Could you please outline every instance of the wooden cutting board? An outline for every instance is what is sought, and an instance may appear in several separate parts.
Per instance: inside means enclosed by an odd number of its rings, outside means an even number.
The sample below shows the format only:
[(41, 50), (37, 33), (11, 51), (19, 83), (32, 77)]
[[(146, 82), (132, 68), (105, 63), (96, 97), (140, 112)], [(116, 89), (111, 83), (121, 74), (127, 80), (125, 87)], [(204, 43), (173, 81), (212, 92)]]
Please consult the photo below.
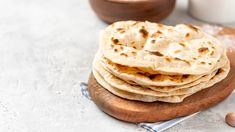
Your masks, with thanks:
[[(225, 98), (229, 96), (235, 87), (235, 51), (233, 52), (229, 52), (227, 53), (231, 63), (231, 69), (227, 77), (222, 81), (209, 88), (203, 90), (191, 96), (186, 98), (183, 102), (174, 104), (161, 102), (156, 102), (148, 103), (136, 101), (127, 100), (114, 95), (108, 91), (98, 84), (96, 80), (91, 73), (88, 84), (88, 89), (91, 97), (94, 102), (101, 110), (110, 115), (116, 118), (124, 121), (137, 123), (138, 122), (155, 122), (173, 119), (178, 117), (185, 116), (192, 114), (196, 112), (204, 110), (213, 106), (224, 100)], [(219, 34), (226, 34), (235, 35), (235, 29), (228, 28), (224, 28)]]

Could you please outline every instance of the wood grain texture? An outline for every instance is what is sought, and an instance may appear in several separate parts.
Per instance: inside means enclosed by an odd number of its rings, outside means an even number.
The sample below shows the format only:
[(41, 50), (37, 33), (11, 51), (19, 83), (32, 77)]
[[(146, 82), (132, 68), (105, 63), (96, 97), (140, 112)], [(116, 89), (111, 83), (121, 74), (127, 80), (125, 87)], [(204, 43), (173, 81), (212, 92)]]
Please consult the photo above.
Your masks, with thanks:
[[(154, 122), (167, 120), (172, 119), (177, 117), (186, 116), (196, 112), (204, 110), (213, 106), (224, 100), (227, 96), (228, 97), (235, 87), (235, 52), (229, 52), (228, 54), (231, 64), (231, 69), (227, 77), (222, 81), (209, 88), (205, 89), (186, 98), (183, 102), (174, 104), (161, 102), (156, 102), (148, 103), (136, 101), (127, 100), (114, 95), (105, 89), (100, 85), (97, 82), (93, 75), (90, 76), (88, 84), (88, 89), (92, 98), (92, 99), (99, 108), (106, 113), (118, 119), (129, 122)], [(235, 34), (235, 30), (227, 28), (220, 34)]]
[(155, 22), (157, 22), (167, 17), (173, 10), (175, 6), (175, 1), (177, 0), (139, 0), (135, 1), (131, 0), (90, 0), (90, 4), (92, 8), (95, 12), (99, 18), (108, 23), (112, 23), (117, 21), (126, 20), (136, 20), (143, 21), (147, 20)]

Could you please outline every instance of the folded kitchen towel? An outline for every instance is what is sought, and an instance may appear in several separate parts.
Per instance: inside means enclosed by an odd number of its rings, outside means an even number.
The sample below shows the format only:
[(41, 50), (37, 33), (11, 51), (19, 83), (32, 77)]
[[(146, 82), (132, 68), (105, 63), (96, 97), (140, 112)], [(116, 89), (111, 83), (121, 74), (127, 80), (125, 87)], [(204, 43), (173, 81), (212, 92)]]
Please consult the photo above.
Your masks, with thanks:
[[(184, 117), (182, 117), (174, 119), (167, 121), (162, 122), (150, 123), (139, 123), (138, 126), (143, 128), (151, 132), (161, 132), (181, 122), (197, 114), (197, 113)], [(87, 88), (87, 84), (83, 82), (81, 84), (80, 82), (80, 87), (82, 95), (84, 95), (87, 99), (91, 100), (91, 96), (90, 98), (89, 93)]]

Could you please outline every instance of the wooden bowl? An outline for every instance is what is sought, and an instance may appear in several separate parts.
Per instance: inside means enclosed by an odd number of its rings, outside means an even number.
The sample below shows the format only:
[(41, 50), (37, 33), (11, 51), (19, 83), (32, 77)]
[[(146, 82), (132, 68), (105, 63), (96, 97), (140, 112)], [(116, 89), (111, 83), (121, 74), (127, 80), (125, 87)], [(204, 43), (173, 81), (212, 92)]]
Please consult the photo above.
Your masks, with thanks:
[(167, 17), (173, 10), (174, 9), (176, 0), (89, 0), (92, 8), (95, 12), (99, 18), (108, 23), (112, 23), (117, 21), (126, 20), (135, 20), (142, 21), (149, 20), (147, 21), (157, 22)]

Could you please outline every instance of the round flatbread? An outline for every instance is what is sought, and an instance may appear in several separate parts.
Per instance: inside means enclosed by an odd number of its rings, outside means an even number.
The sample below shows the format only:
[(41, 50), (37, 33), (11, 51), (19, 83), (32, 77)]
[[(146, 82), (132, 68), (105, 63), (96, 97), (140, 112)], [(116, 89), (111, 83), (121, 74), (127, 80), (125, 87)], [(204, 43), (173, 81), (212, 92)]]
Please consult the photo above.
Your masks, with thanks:
[(182, 101), (187, 95), (179, 96), (162, 97), (149, 96), (137, 94), (132, 93), (117, 89), (118, 88), (113, 87), (107, 83), (97, 71), (93, 70), (93, 74), (96, 79), (98, 83), (106, 89), (113, 94), (118, 96), (119, 97), (120, 97), (131, 100), (135, 100), (139, 101), (148, 102), (160, 101), (164, 102), (177, 103)]
[(122, 90), (128, 92), (137, 94), (153, 96), (160, 97), (164, 97), (178, 95), (182, 95), (191, 94), (198, 91), (199, 90), (207, 87), (208, 86), (203, 86), (209, 82), (206, 81), (210, 81), (210, 79), (215, 77), (215, 75), (220, 76), (221, 76), (221, 72), (220, 75), (216, 75), (220, 73), (217, 72), (225, 71), (224, 74), (227, 73), (228, 67), (227, 69), (228, 65), (226, 62), (226, 65), (223, 67), (218, 69), (205, 77), (203, 77), (208, 79), (203, 79), (200, 84), (191, 86), (191, 85), (187, 88), (179, 89), (174, 91), (168, 92), (161, 92), (152, 90), (148, 88), (146, 88), (139, 86), (132, 85), (120, 79), (113, 75), (109, 72), (100, 64), (98, 56), (96, 56), (93, 63), (93, 69), (97, 71), (103, 78), (108, 84), (120, 90)]
[(211, 78), (211, 80), (205, 83), (201, 83), (200, 85), (201, 85), (199, 89), (194, 90), (194, 92), (187, 94), (183, 95), (179, 95), (163, 97), (150, 96), (148, 95), (138, 94), (121, 90), (117, 88), (112, 86), (104, 80), (103, 75), (101, 75), (93, 68), (93, 74), (99, 84), (103, 86), (106, 89), (115, 95), (116, 95), (123, 98), (131, 100), (134, 100), (146, 102), (150, 102), (159, 101), (173, 103), (178, 103), (183, 101), (183, 99), (201, 90), (209, 87), (220, 81), (226, 77), (229, 71), (230, 67), (228, 62), (225, 67), (221, 70), (218, 70), (218, 71), (215, 76)]
[[(116, 76), (124, 80), (127, 80), (127, 82), (134, 84), (145, 86), (152, 86), (150, 87), (159, 86), (174, 86), (187, 85), (188, 83), (195, 82), (195, 81), (199, 83), (201, 82), (195, 80), (201, 80), (198, 78), (201, 78), (206, 74), (202, 75), (191, 75), (187, 74), (183, 75), (173, 75), (157, 74), (153, 74), (147, 73), (138, 68), (133, 67), (129, 67), (114, 63), (111, 61), (105, 58), (98, 52), (97, 57), (100, 59), (101, 63), (106, 69), (107, 70)], [(226, 60), (226, 55), (223, 55), (218, 61), (218, 62), (216, 65), (209, 74), (221, 67), (226, 63), (227, 59)], [(195, 84), (197, 83), (192, 83)]]
[(117, 22), (109, 26), (101, 32), (100, 39), (100, 48), (103, 55), (114, 63), (131, 67), (137, 67), (143, 69), (147, 71), (156, 71), (157, 73), (168, 74), (184, 74), (201, 75), (210, 73), (215, 66), (217, 62), (221, 57), (224, 50), (220, 47), (219, 41), (211, 36), (203, 32), (198, 28), (194, 26), (181, 24), (174, 27), (170, 26), (166, 26), (159, 24), (147, 22), (125, 21)]

